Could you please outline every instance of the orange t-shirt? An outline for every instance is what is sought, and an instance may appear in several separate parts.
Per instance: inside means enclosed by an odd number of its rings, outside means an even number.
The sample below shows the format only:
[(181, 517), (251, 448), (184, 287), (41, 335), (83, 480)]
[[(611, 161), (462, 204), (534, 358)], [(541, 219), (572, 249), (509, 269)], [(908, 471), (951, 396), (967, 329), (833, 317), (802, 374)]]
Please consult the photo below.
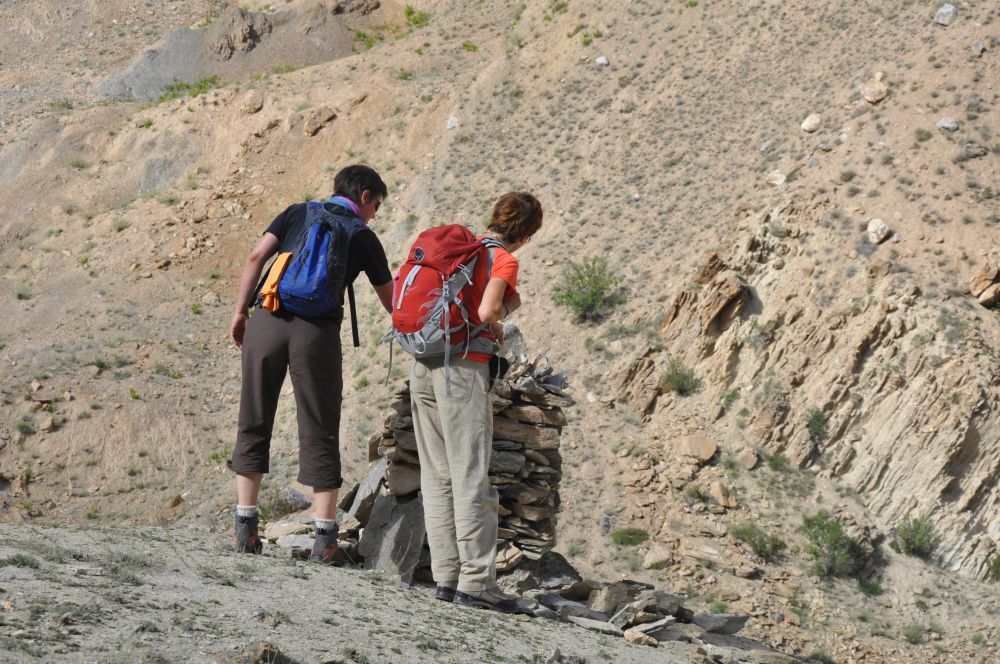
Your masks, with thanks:
[[(517, 259), (507, 250), (498, 247), (494, 251), (494, 255), (490, 279), (499, 278), (504, 280), (507, 285), (504, 292), (504, 299), (513, 296), (516, 292), (516, 287), (519, 265)], [(480, 362), (488, 362), (492, 356), (488, 354), (470, 352), (466, 357), (467, 359)]]

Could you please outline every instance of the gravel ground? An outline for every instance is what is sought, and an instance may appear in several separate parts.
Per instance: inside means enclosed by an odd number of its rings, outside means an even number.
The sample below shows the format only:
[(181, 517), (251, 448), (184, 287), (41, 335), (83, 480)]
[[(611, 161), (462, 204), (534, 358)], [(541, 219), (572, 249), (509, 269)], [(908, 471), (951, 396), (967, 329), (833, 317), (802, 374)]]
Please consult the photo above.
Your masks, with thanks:
[(152, 529), (134, 530), (76, 527), (0, 526), (0, 647), (5, 661), (116, 662), (253, 662), (265, 644), (270, 643), (295, 662), (545, 662), (558, 647), (565, 662), (651, 662), (678, 663), (704, 660), (694, 646), (672, 642), (654, 650), (563, 623), (474, 610), (436, 602), (429, 588), (400, 589), (392, 581), (365, 571), (323, 568), (268, 553), (258, 557), (230, 554), (224, 537), (186, 529)]

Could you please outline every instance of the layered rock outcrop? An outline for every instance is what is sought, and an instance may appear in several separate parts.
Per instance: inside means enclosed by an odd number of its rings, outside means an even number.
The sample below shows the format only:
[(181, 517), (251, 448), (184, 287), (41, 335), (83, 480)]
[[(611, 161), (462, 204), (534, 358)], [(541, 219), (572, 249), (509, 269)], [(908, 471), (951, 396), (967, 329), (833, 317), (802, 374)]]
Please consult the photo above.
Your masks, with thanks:
[[(747, 218), (739, 225), (736, 244), (726, 254), (711, 254), (665, 311), (649, 313), (660, 318), (662, 344), (650, 346), (614, 369), (619, 401), (657, 427), (666, 446), (703, 425), (723, 431), (724, 395), (741, 395), (741, 431), (730, 438), (735, 451), (755, 445), (768, 453), (781, 452), (797, 465), (836, 479), (857, 491), (887, 532), (906, 514), (930, 514), (943, 537), (936, 558), (951, 569), (982, 577), (1000, 542), (1000, 391), (996, 384), (1000, 362), (980, 323), (982, 308), (932, 300), (924, 294), (917, 278), (883, 249), (866, 248), (868, 254), (842, 274), (835, 274), (817, 258), (818, 248), (837, 241), (823, 200), (807, 204), (787, 204)], [(693, 368), (700, 382), (699, 404), (711, 404), (698, 425), (676, 414), (683, 409), (662, 378), (671, 360)], [(971, 287), (980, 287), (996, 275), (982, 275)]]

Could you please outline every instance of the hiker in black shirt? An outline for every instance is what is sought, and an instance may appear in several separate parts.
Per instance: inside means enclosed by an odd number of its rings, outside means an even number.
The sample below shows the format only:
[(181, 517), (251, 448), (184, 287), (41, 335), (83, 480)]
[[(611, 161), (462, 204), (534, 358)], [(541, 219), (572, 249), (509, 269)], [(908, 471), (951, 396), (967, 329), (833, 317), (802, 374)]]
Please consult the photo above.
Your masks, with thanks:
[[(364, 271), (386, 310), (391, 312), (392, 278), (380, 240), (368, 226), (387, 195), (386, 185), (372, 168), (356, 164), (340, 171), (335, 177), (335, 196), (324, 203), (294, 204), (274, 219), (246, 260), (240, 280), (235, 312), (231, 325), (231, 337), (242, 352), (242, 385), (237, 444), (227, 466), (236, 473), (238, 498), (234, 542), (236, 551), (258, 553), (263, 549), (258, 533), (257, 499), (263, 475), (269, 471), (269, 449), (278, 398), (286, 373), (290, 373), (296, 401), (299, 439), (299, 483), (313, 487), (316, 533), (310, 560), (331, 564), (337, 543), (336, 507), (338, 491), (342, 483), (339, 449), (339, 430), (342, 392), (340, 329), (344, 314), (344, 288), (334, 295), (332, 308), (321, 315), (306, 316), (290, 313), (290, 302), (268, 301), (254, 290), (266, 262), (277, 252), (276, 266), (286, 252), (301, 252), (303, 239), (318, 218), (327, 223), (331, 237), (345, 238), (346, 262), (342, 285), (353, 295), (351, 284)], [(253, 315), (248, 317), (248, 307), (255, 305)], [(276, 275), (269, 275), (268, 283), (276, 282)], [(330, 259), (330, 266), (342, 263)]]

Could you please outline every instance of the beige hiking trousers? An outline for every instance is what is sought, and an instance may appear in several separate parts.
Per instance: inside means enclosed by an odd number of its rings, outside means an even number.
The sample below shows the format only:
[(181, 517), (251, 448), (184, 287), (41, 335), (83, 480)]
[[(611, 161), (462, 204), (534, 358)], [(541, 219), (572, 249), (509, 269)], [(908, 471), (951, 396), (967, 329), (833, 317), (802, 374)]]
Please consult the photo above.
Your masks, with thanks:
[(463, 592), (476, 592), (495, 586), (495, 557), (498, 521), (498, 494), (489, 481), (488, 474), (492, 449), (493, 420), (489, 394), (489, 372), (487, 364), (452, 356), (449, 360), (451, 395), (447, 394), (443, 358), (415, 360), (410, 379), (411, 403), (421, 471), (421, 491), (434, 580), (439, 584), (458, 580), (457, 589)]

